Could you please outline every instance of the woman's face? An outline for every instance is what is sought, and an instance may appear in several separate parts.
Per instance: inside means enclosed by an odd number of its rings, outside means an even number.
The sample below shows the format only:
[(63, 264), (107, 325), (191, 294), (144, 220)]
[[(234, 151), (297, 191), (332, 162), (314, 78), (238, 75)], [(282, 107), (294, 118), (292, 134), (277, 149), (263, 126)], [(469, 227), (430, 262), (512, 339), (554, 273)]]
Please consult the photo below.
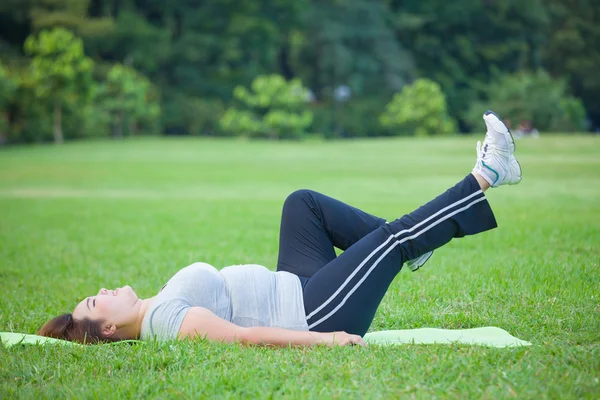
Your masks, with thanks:
[(100, 320), (104, 321), (103, 326), (113, 326), (117, 329), (127, 325), (135, 321), (138, 315), (139, 302), (142, 302), (130, 286), (126, 286), (113, 290), (108, 290), (103, 288), (94, 296), (88, 297), (78, 304), (73, 313), (73, 318), (78, 319), (88, 318), (92, 320)]

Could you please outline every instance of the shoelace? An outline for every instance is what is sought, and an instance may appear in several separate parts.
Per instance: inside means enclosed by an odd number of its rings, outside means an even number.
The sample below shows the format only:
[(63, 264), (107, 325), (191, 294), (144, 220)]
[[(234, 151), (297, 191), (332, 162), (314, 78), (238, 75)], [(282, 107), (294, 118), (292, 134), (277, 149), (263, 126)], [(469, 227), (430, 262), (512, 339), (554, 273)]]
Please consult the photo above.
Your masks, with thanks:
[(484, 143), (478, 142), (478, 144), (476, 148), (477, 150), (478, 161), (484, 159), (488, 152), (493, 152), (496, 148), (495, 144), (489, 143), (485, 143), (485, 140)]

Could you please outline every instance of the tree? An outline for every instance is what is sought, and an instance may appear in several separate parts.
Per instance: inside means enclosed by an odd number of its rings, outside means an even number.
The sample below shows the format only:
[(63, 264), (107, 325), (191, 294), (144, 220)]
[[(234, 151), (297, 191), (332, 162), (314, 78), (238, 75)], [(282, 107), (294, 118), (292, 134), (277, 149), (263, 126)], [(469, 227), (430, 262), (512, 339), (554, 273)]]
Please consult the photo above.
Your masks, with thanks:
[(113, 129), (113, 136), (118, 137), (123, 137), (123, 129), (126, 124), (129, 128), (129, 133), (134, 134), (138, 131), (138, 127), (141, 122), (145, 122), (151, 125), (155, 125), (160, 115), (160, 107), (157, 100), (152, 101), (152, 86), (148, 79), (131, 68), (118, 64), (112, 67), (108, 72), (106, 80), (99, 88), (97, 96), (103, 109), (109, 114)]
[(3, 110), (5, 106), (9, 103), (13, 96), (18, 85), (10, 75), (8, 70), (3, 66), (2, 62), (0, 62), (0, 110)]
[(481, 127), (481, 114), (487, 109), (493, 109), (510, 121), (513, 129), (522, 122), (529, 121), (540, 131), (581, 131), (585, 129), (585, 110), (580, 100), (568, 94), (566, 83), (564, 79), (554, 79), (547, 72), (540, 70), (533, 73), (527, 72), (500, 76), (487, 86), (485, 102), (476, 102), (470, 107), (468, 120), (472, 128)]
[(498, 72), (513, 73), (524, 68), (537, 68), (541, 66), (541, 52), (546, 40), (545, 33), (549, 23), (548, 11), (543, 0), (522, 1), (518, 0), (489, 1), (475, 0), (427, 0), (387, 0), (395, 15), (398, 41), (413, 55), (419, 76), (437, 81), (448, 98), (449, 114), (463, 122), (471, 103), (482, 96), (488, 81)]
[[(86, 54), (96, 62), (95, 77), (104, 77), (115, 63), (127, 65), (147, 77), (160, 94), (160, 129), (167, 134), (220, 134), (222, 112), (231, 102), (240, 102), (232, 96), (237, 86), (248, 87), (258, 75), (281, 74), (287, 81), (298, 77), (314, 94), (312, 130), (327, 135), (331, 132), (343, 137), (386, 134), (375, 117), (402, 87), (418, 78), (427, 78), (438, 83), (446, 97), (449, 115), (459, 122), (461, 130), (468, 130), (470, 105), (487, 97), (488, 86), (496, 77), (544, 68), (554, 78), (564, 79), (568, 92), (582, 99), (595, 129), (600, 125), (600, 80), (595, 68), (600, 62), (600, 28), (597, 0), (340, 0), (230, 0), (208, 1), (177, 0), (4, 0), (0, 2), (0, 52), (13, 74), (23, 69), (22, 44), (31, 33), (58, 27), (69, 29), (84, 40)], [(11, 105), (11, 134), (21, 140), (41, 140), (53, 112), (45, 109), (35, 100), (35, 113), (28, 106), (37, 82), (29, 82), (19, 79), (19, 92), (24, 90), (27, 100), (20, 93)], [(96, 135), (109, 128), (105, 120), (100, 124), (93, 118), (84, 125), (77, 119), (96, 115), (86, 107), (86, 113), (64, 104), (64, 135), (71, 137), (83, 126), (95, 126)], [(350, 87), (352, 96), (336, 103), (334, 94), (341, 85)], [(571, 115), (581, 115), (578, 102), (567, 102)]]
[(161, 120), (164, 132), (182, 134), (198, 131), (200, 125), (214, 126), (218, 119), (209, 118), (206, 123), (199, 121), (186, 111), (196, 109), (199, 102), (205, 102), (212, 109), (219, 110), (221, 103), (230, 101), (234, 88), (239, 85), (248, 85), (256, 76), (276, 71), (285, 52), (279, 49), (285, 47), (290, 31), (298, 25), (297, 16), (307, 0), (290, 1), (280, 0), (221, 0), (217, 2), (198, 2), (187, 0), (173, 0), (162, 2), (154, 0), (94, 0), (92, 10), (94, 16), (105, 16), (115, 19), (115, 29), (106, 36), (86, 39), (86, 49), (104, 60), (124, 63), (136, 69), (149, 78), (161, 91), (162, 110), (167, 110)]
[(62, 28), (56, 28), (50, 31), (43, 31), (37, 36), (30, 36), (25, 43), (25, 52), (33, 57), (31, 64), (31, 76), (35, 84), (35, 92), (39, 98), (49, 101), (53, 110), (53, 135), (55, 144), (64, 142), (62, 126), (62, 120), (63, 108), (66, 102), (73, 103), (79, 100), (85, 102), (89, 101), (89, 95), (93, 82), (92, 77), (93, 61), (84, 55), (82, 39), (75, 37), (72, 32)]
[(113, 22), (112, 18), (91, 18), (88, 14), (91, 0), (27, 0), (25, 5), (29, 10), (29, 16), (34, 30), (39, 30), (52, 29), (58, 27), (62, 27), (83, 36), (100, 36), (105, 35), (113, 29)]
[(407, 85), (399, 93), (395, 94), (393, 98), (380, 116), (380, 122), (382, 126), (394, 134), (413, 133), (419, 136), (447, 134), (456, 132), (456, 124), (449, 116), (445, 97), (438, 84), (428, 79), (419, 79), (411, 85)]
[(600, 127), (600, 76), (598, 69), (600, 62), (600, 9), (596, 0), (548, 0), (547, 5), (551, 18), (551, 24), (547, 32), (548, 40), (542, 51), (542, 57), (548, 70), (555, 76), (565, 77), (574, 95), (581, 98), (584, 102), (590, 117), (595, 127)]
[(401, 89), (404, 84), (413, 78), (414, 64), (412, 56), (396, 39), (393, 19), (389, 9), (382, 1), (362, 0), (312, 0), (302, 14), (302, 29), (294, 32), (292, 39), (292, 63), (295, 73), (307, 84), (319, 99), (331, 98), (337, 85), (348, 85), (356, 96), (385, 96)]
[(5, 132), (8, 126), (8, 117), (6, 111), (6, 107), (12, 99), (15, 93), (17, 88), (17, 84), (12, 78), (4, 67), (0, 61), (0, 144), (4, 143), (6, 139)]
[(298, 78), (287, 82), (281, 75), (258, 76), (252, 83), (250, 91), (241, 85), (235, 88), (234, 97), (240, 104), (241, 108), (232, 107), (227, 110), (221, 119), (221, 125), (223, 130), (234, 135), (246, 135), (252, 137), (291, 138), (299, 138), (305, 133), (312, 122), (313, 115), (306, 107), (309, 100), (309, 93)]

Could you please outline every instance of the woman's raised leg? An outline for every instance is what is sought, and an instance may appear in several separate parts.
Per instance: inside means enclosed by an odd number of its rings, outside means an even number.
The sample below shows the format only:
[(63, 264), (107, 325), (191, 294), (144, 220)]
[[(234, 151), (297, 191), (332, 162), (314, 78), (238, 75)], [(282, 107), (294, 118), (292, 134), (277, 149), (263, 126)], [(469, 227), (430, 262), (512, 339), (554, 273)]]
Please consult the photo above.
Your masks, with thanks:
[(391, 283), (405, 261), (412, 259), (442, 246), (454, 238), (479, 233), (496, 227), (496, 222), (491, 209), (479, 184), (473, 175), (469, 176), (449, 190), (432, 201), (409, 214), (382, 226), (369, 234), (318, 271), (306, 283), (304, 289), (304, 302), (309, 329), (323, 332), (339, 330), (362, 335), (368, 330), (377, 308)]
[(317, 331), (332, 331), (339, 330), (362, 335), (368, 330), (378, 306), (394, 278), (400, 270), (403, 263), (420, 256), (445, 244), (453, 238), (476, 234), (496, 227), (496, 221), (483, 192), (490, 186), (495, 187), (505, 184), (517, 184), (521, 178), (521, 170), (514, 156), (514, 143), (507, 128), (495, 114), (488, 112), (483, 116), (489, 129), (482, 147), (478, 145), (477, 162), (473, 172), (455, 186), (422, 207), (392, 222), (382, 225), (361, 239), (336, 258), (320, 269), (304, 285), (304, 302), (309, 329)]

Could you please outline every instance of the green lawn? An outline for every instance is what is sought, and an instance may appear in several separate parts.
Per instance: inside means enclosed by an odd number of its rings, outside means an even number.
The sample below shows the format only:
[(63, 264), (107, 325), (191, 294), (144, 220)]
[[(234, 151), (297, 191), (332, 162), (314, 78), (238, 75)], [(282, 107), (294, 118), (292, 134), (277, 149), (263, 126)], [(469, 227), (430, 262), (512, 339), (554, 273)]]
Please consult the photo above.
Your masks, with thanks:
[[(248, 397), (373, 398), (389, 397), (428, 398), (599, 398), (600, 393), (600, 136), (558, 136), (517, 142), (517, 154), (525, 175), (521, 185), (490, 190), (488, 197), (501, 227), (495, 231), (455, 241), (437, 251), (426, 267), (415, 273), (403, 270), (391, 287), (376, 316), (371, 330), (428, 327), (461, 328), (495, 325), (534, 345), (528, 348), (498, 349), (463, 346), (417, 346), (349, 348), (265, 349), (201, 342), (166, 345), (104, 345), (85, 348), (35, 347), (5, 349), (0, 346), (0, 398), (149, 398)], [(284, 197), (295, 189), (311, 187), (388, 219), (401, 216), (446, 189), (467, 174), (474, 163), (476, 137), (463, 138), (284, 143), (182, 139), (153, 139), (76, 143), (60, 146), (20, 147), (0, 150), (0, 331), (34, 332), (47, 318), (72, 309), (77, 302), (101, 288), (131, 284), (140, 296), (152, 296), (177, 269), (199, 260), (219, 267), (239, 263), (258, 263), (273, 268), (276, 264), (279, 217)]]

